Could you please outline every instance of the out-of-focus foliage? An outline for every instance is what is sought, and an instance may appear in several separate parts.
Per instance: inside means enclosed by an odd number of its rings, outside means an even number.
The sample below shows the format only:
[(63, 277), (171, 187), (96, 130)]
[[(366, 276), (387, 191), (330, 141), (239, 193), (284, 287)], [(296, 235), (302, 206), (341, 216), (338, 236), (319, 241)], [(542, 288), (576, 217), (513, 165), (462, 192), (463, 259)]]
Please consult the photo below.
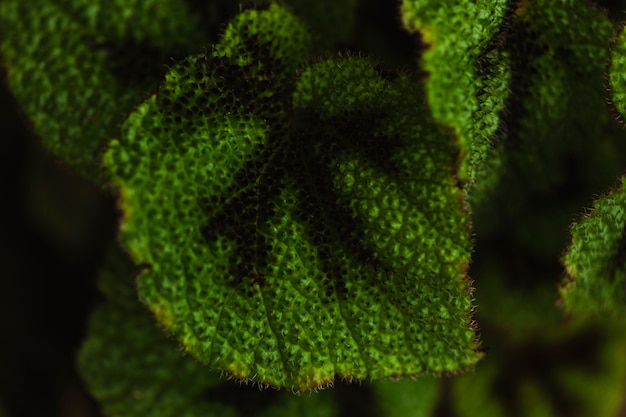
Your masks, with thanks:
[(203, 48), (211, 40), (201, 28), (201, 22), (186, 3), (178, 0), (114, 2), (101, 1), (5, 0), (0, 3), (0, 22), (2, 59), (7, 70), (7, 82), (45, 146), (88, 178), (99, 181), (99, 157), (104, 145), (117, 134), (121, 123), (132, 109), (157, 86), (166, 65), (173, 57), (180, 57)]
[(419, 33), (427, 47), (422, 57), (421, 65), (428, 73), (426, 88), (429, 106), (435, 118), (453, 129), (464, 151), (459, 175), (472, 183), (488, 181), (482, 178), (487, 175), (486, 170), (495, 171), (489, 175), (498, 175), (501, 155), (493, 147), (491, 141), (496, 135), (509, 90), (508, 81), (511, 77), (507, 53), (495, 47), (494, 39), (499, 36), (508, 13), (506, 0), (470, 2), (426, 0), (405, 0), (402, 5), (402, 15), (405, 28)]
[(439, 399), (439, 392), (441, 384), (441, 380), (435, 377), (423, 376), (413, 380), (407, 379), (399, 381), (384, 381), (375, 383), (374, 387), (380, 407), (380, 416), (391, 417), (426, 417), (433, 416)]
[(476, 370), (457, 377), (451, 382), (452, 388), (451, 405), (459, 417), (483, 416), (556, 417), (561, 416), (584, 417), (591, 416), (616, 417), (623, 402), (624, 383), (626, 379), (626, 340), (623, 324), (610, 323), (590, 325), (571, 325), (556, 329), (551, 334), (533, 333), (513, 345), (501, 346), (490, 355), (490, 359), (477, 366)]

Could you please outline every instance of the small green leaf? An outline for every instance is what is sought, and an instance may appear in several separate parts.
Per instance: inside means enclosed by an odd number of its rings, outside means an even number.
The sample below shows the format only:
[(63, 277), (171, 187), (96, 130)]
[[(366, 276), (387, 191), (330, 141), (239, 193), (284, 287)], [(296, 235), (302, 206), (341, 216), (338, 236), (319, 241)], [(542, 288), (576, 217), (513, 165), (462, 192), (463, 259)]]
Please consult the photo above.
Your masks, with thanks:
[[(315, 39), (314, 44), (320, 49), (333, 48), (339, 45), (345, 45), (352, 41), (354, 35), (354, 31), (358, 1), (356, 0), (279, 0), (277, 3), (281, 4), (291, 11), (299, 18), (305, 22), (308, 28)], [(256, 4), (271, 4), (273, 0), (257, 0)]]
[(284, 9), (273, 4), (268, 10), (246, 10), (231, 23), (210, 55), (193, 56), (171, 69), (158, 93), (142, 104), (124, 125), (122, 139), (113, 141), (104, 161), (120, 191), (120, 205), (123, 210), (122, 238), (136, 263), (147, 265), (139, 278), (139, 292), (161, 322), (175, 334), (189, 352), (208, 366), (227, 371), (238, 378), (304, 390), (326, 385), (336, 378), (360, 379), (452, 371), (474, 364), (479, 358), (470, 315), (471, 299), (466, 274), (471, 246), (468, 213), (453, 173), (455, 153), (450, 136), (427, 117), (418, 83), (409, 77), (379, 71), (369, 60), (361, 58), (328, 59), (297, 72), (308, 57), (309, 36), (300, 22)]
[(622, 178), (622, 184), (612, 192), (596, 200), (591, 211), (571, 227), (572, 241), (562, 259), (568, 275), (561, 289), (564, 308), (569, 312), (586, 315), (593, 314), (626, 316), (626, 196), (624, 180)]

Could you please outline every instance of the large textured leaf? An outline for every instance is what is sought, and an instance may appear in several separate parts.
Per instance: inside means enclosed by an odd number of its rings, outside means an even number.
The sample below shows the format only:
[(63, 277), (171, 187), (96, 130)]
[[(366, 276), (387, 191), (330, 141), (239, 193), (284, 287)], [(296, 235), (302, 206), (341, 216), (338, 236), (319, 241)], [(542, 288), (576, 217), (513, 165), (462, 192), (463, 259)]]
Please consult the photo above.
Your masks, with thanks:
[(211, 55), (192, 56), (171, 69), (159, 91), (140, 106), (126, 122), (120, 141), (113, 141), (104, 161), (120, 191), (120, 205), (123, 211), (122, 238), (137, 263), (147, 265), (139, 278), (139, 292), (161, 322), (202, 362), (240, 378), (301, 390), (326, 385), (337, 377), (359, 379), (456, 370), (475, 363), (478, 358), (470, 314), (471, 300), (466, 274), (470, 248), (468, 215), (453, 173), (455, 154), (449, 134), (430, 121), (423, 107), (423, 97), (414, 79), (377, 70), (369, 60), (361, 58), (333, 58), (310, 66), (295, 76), (307, 56), (308, 35), (299, 21), (278, 5), (266, 10), (247, 10), (232, 22)]
[(618, 315), (622, 317), (626, 316), (626, 190), (623, 180), (621, 185), (612, 192), (596, 200), (592, 210), (571, 227), (572, 241), (563, 257), (563, 261), (568, 275), (561, 289), (564, 307), (570, 312), (585, 315), (589, 314)]
[[(503, 204), (513, 196), (506, 190), (546, 188), (559, 178), (561, 167), (560, 157), (563, 151), (574, 149), (584, 140), (596, 140), (608, 120), (604, 102), (604, 73), (609, 42), (613, 29), (607, 17), (584, 0), (480, 1), (452, 1), (406, 0), (403, 5), (404, 22), (407, 29), (419, 31), (429, 47), (423, 55), (422, 65), (429, 73), (426, 85), (429, 104), (435, 118), (454, 129), (465, 149), (465, 154), (461, 167), (461, 175), (470, 179), (468, 191), (476, 207), (503, 182)], [(531, 180), (541, 176), (542, 181)]]

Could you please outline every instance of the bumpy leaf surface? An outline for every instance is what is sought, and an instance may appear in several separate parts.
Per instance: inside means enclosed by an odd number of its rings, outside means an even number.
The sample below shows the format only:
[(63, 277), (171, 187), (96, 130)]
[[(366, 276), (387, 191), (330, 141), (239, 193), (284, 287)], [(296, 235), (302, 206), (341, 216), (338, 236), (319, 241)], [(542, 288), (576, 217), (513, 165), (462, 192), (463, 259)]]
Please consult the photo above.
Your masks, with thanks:
[(117, 250), (113, 250), (99, 278), (99, 284), (107, 299), (93, 314), (90, 321), (89, 335), (80, 352), (78, 360), (80, 374), (108, 417), (175, 417), (179, 416), (200, 417), (237, 417), (245, 415), (280, 417), (284, 416), (323, 417), (337, 417), (337, 404), (331, 391), (311, 396), (296, 396), (288, 392), (261, 392), (258, 387), (246, 387), (223, 379), (181, 352), (176, 343), (163, 332), (137, 298), (133, 282), (136, 271)]
[(508, 95), (507, 84), (510, 74), (507, 65), (507, 56), (491, 42), (497, 35), (507, 15), (507, 0), (467, 2), (452, 0), (443, 1), (429, 0), (404, 0), (402, 10), (404, 25), (409, 30), (419, 32), (428, 48), (423, 55), (421, 65), (429, 74), (426, 88), (429, 105), (436, 119), (453, 128), (466, 154), (461, 166), (460, 175), (473, 181), (478, 177), (491, 148), (490, 139), (495, 133), (499, 124), (499, 115), (504, 107), (504, 102)]
[(455, 155), (450, 136), (428, 118), (416, 81), (382, 71), (364, 58), (340, 58), (319, 62), (296, 74), (307, 56), (308, 34), (300, 22), (282, 8), (274, 5), (267, 10), (248, 10), (232, 21), (211, 54), (190, 57), (170, 70), (158, 93), (142, 104), (125, 123), (121, 140), (112, 142), (104, 161), (120, 191), (120, 204), (123, 211), (122, 238), (137, 263), (147, 265), (139, 278), (139, 293), (158, 317), (196, 358), (213, 368), (225, 370), (236, 377), (301, 390), (325, 385), (337, 378), (381, 378), (386, 376), (451, 371), (473, 364), (479, 359), (470, 318), (471, 300), (466, 275), (470, 247), (468, 215), (453, 173)]
[(545, 186), (557, 176), (559, 167), (558, 157), (564, 149), (573, 149), (581, 140), (595, 140), (608, 120), (603, 100), (604, 73), (612, 25), (605, 15), (583, 0), (482, 1), (471, 2), (455, 1), (404, 0), (403, 13), (405, 25), (409, 30), (419, 31), (428, 46), (421, 65), (430, 73), (425, 86), (434, 118), (454, 129), (466, 151), (461, 166), (461, 175), (469, 179), (470, 197), (474, 203), (479, 203), (489, 196), (505, 175), (509, 187), (511, 178), (527, 189), (534, 182), (528, 179), (542, 177), (541, 186)]
[(171, 0), (95, 1), (73, 0), (7, 0), (0, 3), (0, 18), (2, 37), (1, 53), (3, 62), (7, 69), (7, 82), (46, 147), (90, 179), (98, 180), (100, 153), (110, 138), (118, 135), (120, 124), (132, 109), (144, 99), (147, 93), (154, 89), (167, 63), (174, 57), (201, 50), (209, 42), (197, 19), (185, 1)]
[(245, 386), (222, 378), (180, 351), (173, 340), (167, 336), (137, 298), (133, 279), (137, 271), (116, 246), (110, 252), (97, 282), (107, 299), (93, 314), (90, 321), (89, 334), (79, 354), (79, 372), (108, 417), (144, 417), (212, 416), (303, 417), (348, 417), (358, 411), (355, 407), (356, 403), (366, 404), (368, 413), (377, 412), (386, 417), (425, 417), (430, 415), (437, 399), (439, 380), (435, 378), (420, 378), (416, 381), (407, 380), (399, 382), (386, 381), (360, 387), (343, 386), (313, 394), (298, 396), (286, 391), (261, 391), (257, 386)]
[(571, 227), (572, 241), (565, 254), (563, 260), (568, 275), (561, 289), (564, 306), (570, 312), (579, 314), (626, 315), (626, 187), (622, 178), (622, 184), (612, 192), (596, 200), (592, 211)]
[(235, 416), (234, 412), (226, 407), (201, 401), (204, 393), (219, 384), (219, 376), (199, 367), (192, 359), (184, 357), (173, 340), (169, 339), (139, 302), (134, 291), (133, 280), (134, 270), (123, 257), (117, 254), (111, 254), (107, 267), (100, 274), (100, 285), (108, 300), (94, 312), (90, 321), (89, 335), (80, 352), (78, 362), (81, 374), (95, 398), (99, 400), (106, 414), (111, 417), (134, 416)]

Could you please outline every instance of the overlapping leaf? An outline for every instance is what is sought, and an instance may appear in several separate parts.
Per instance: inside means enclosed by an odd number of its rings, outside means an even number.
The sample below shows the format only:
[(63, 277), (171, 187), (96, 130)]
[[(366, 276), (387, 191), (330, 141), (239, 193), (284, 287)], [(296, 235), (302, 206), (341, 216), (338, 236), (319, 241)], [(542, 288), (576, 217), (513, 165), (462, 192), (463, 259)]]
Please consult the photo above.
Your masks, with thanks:
[(271, 5), (268, 10), (246, 10), (231, 23), (211, 54), (193, 56), (172, 68), (160, 90), (133, 113), (124, 126), (122, 138), (112, 143), (104, 161), (120, 191), (123, 212), (122, 237), (136, 262), (147, 266), (139, 278), (139, 293), (160, 320), (199, 361), (240, 378), (300, 390), (324, 386), (337, 378), (381, 378), (386, 376), (452, 371), (472, 364), (479, 358), (470, 315), (471, 301), (466, 272), (470, 248), (468, 215), (453, 173), (455, 155), (450, 136), (429, 119), (417, 83), (406, 76), (386, 73), (364, 58), (327, 59), (296, 73), (307, 58), (308, 35), (301, 23), (281, 7)]
[[(571, 228), (571, 243), (562, 259), (568, 275), (564, 281), (561, 290), (562, 299), (565, 309), (575, 314), (592, 315), (617, 315), (624, 318), (626, 311), (626, 198), (624, 179), (622, 183), (611, 192), (597, 199), (589, 213), (579, 219)], [(626, 65), (626, 36), (623, 27), (612, 45), (609, 75), (613, 108), (622, 115), (625, 114), (626, 80), (623, 75)], [(619, 159), (623, 162), (623, 156)]]
[(568, 275), (561, 290), (564, 307), (570, 312), (584, 315), (593, 314), (625, 316), (626, 312), (626, 195), (624, 181), (617, 189), (595, 201), (592, 211), (571, 227), (572, 241), (565, 254), (563, 260)]
[(501, 114), (508, 96), (508, 81), (511, 75), (508, 66), (508, 57), (493, 41), (499, 34), (509, 12), (506, 0), (470, 2), (415, 0), (405, 0), (402, 10), (405, 27), (412, 31), (418, 31), (428, 47), (422, 58), (421, 66), (429, 73), (426, 88), (429, 106), (435, 118), (453, 129), (465, 151), (459, 175), (473, 182), (485, 175), (484, 170), (487, 163), (493, 165), (492, 170), (497, 170), (498, 158), (490, 157), (493, 149), (491, 141), (498, 129)]
[[(561, 169), (559, 155), (578, 146), (581, 140), (595, 140), (608, 120), (603, 101), (604, 71), (612, 26), (605, 15), (583, 0), (535, 1), (434, 2), (426, 0), (406, 0), (403, 5), (405, 27), (419, 31), (429, 47), (423, 56), (422, 65), (430, 74), (426, 86), (430, 106), (436, 119), (453, 128), (466, 149), (460, 172), (470, 180), (470, 197), (477, 207), (506, 176), (504, 189), (548, 187), (557, 180)], [(529, 181), (540, 176), (542, 181)]]

